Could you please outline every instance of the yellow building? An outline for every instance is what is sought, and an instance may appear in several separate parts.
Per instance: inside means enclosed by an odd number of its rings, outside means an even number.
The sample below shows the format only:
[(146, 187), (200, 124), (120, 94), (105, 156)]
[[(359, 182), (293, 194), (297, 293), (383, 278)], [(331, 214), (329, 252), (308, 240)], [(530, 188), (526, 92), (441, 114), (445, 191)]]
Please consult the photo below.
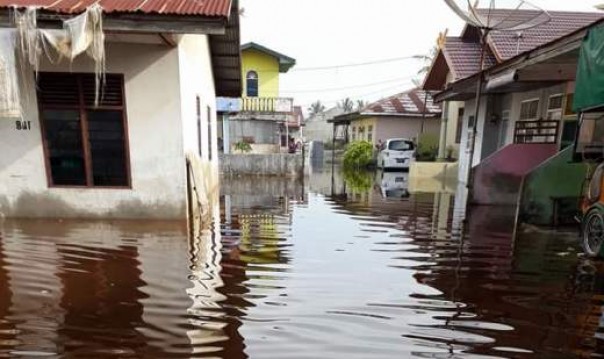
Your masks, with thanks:
[(251, 42), (241, 46), (242, 68), (242, 77), (244, 80), (244, 97), (279, 98), (279, 80), (280, 74), (288, 72), (295, 64), (297, 60), (255, 43)]
[(217, 106), (221, 124), (218, 135), (221, 140), (224, 153), (236, 152), (244, 145), (248, 144), (251, 148), (247, 153), (260, 154), (279, 153), (283, 148), (287, 149), (290, 137), (294, 134), (290, 129), (288, 120), (295, 116), (292, 98), (281, 97), (279, 92), (280, 86), (280, 75), (286, 73), (296, 64), (296, 60), (292, 58), (258, 44), (251, 42), (241, 46), (241, 60), (243, 91), (241, 99), (225, 99), (226, 106)]

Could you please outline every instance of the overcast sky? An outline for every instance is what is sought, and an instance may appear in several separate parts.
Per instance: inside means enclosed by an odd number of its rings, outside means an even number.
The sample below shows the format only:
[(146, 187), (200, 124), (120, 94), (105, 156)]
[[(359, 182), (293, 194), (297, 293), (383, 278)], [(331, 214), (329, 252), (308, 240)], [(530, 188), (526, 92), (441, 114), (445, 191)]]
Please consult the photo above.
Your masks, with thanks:
[[(333, 68), (322, 70), (308, 70), (314, 68), (355, 64), (427, 54), (434, 45), (439, 32), (449, 29), (449, 35), (458, 35), (464, 24), (447, 6), (442, 0), (241, 0), (239, 5), (245, 9), (242, 21), (242, 43), (254, 41), (296, 59), (298, 64), (290, 72), (281, 75), (281, 96), (294, 98), (296, 103), (306, 109), (309, 104), (319, 99), (328, 107), (334, 106), (341, 99), (347, 97), (372, 101), (413, 87), (411, 80), (416, 77), (422, 65), (418, 60), (408, 59), (363, 66)], [(550, 10), (595, 11), (593, 6), (604, 2), (604, 0), (533, 0), (534, 4)], [(498, 0), (504, 6), (519, 0)], [(457, 0), (460, 4), (466, 0)]]

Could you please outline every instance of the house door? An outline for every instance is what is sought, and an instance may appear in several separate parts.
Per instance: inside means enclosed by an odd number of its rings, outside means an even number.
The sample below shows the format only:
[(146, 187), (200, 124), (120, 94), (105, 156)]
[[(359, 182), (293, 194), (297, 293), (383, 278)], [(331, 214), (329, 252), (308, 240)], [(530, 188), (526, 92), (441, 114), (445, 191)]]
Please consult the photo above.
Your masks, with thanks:
[(510, 115), (510, 111), (503, 111), (501, 117), (499, 132), (498, 145), (498, 149), (500, 149), (504, 146), (505, 146), (507, 134), (508, 132)]

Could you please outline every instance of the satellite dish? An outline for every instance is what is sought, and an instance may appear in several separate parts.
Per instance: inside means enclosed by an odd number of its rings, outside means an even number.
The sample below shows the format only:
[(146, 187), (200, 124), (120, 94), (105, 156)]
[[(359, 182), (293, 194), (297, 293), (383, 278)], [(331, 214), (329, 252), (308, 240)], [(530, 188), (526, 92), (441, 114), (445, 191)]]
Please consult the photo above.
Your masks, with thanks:
[[(480, 7), (480, 0), (476, 0), (474, 4), (467, 0), (444, 0), (447, 5), (461, 18), (468, 24), (481, 29), (481, 36), (480, 43), (481, 47), (479, 65), (481, 70), (479, 74), (474, 113), (474, 119), (478, 122), (480, 110), (480, 100), (482, 96), (484, 80), (484, 60), (487, 49), (487, 38), (491, 32), (504, 31), (521, 32), (544, 24), (550, 21), (551, 17), (546, 10), (540, 8), (525, 0), (489, 0), (489, 5), (485, 7)], [(469, 135), (471, 139), (468, 163), (469, 163), (466, 180), (468, 191), (471, 192), (474, 185), (473, 167), (477, 134), (478, 130), (475, 126)], [(466, 205), (466, 218), (469, 210), (469, 201)], [(471, 196), (467, 196), (468, 202)], [(463, 10), (464, 6), (468, 10)]]
[[(484, 7), (480, 7), (480, 1), (478, 0), (473, 4), (468, 0), (445, 0), (445, 2), (454, 12), (468, 24), (472, 25), (487, 31), (521, 31), (537, 27), (550, 21), (551, 17), (547, 11), (525, 0), (490, 0), (488, 6)], [(467, 7), (467, 11), (462, 9)]]

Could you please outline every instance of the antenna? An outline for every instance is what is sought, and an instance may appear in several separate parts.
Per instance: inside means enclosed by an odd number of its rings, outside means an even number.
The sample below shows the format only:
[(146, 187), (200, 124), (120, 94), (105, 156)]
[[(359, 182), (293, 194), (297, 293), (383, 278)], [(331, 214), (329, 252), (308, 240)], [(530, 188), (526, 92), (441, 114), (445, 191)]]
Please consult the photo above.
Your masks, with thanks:
[[(547, 11), (525, 0), (489, 0), (489, 6), (485, 7), (480, 7), (480, 0), (471, 5), (470, 0), (444, 0), (447, 5), (466, 23), (487, 31), (520, 31), (533, 28), (549, 22), (552, 19)], [(463, 5), (467, 5), (467, 10), (462, 9)]]
[[(473, 165), (478, 122), (484, 79), (483, 73), (487, 43), (487, 38), (490, 32), (513, 32), (520, 33), (525, 30), (531, 29), (549, 22), (552, 18), (547, 11), (536, 6), (526, 0), (489, 0), (489, 5), (485, 7), (480, 7), (480, 0), (476, 0), (473, 5), (470, 0), (444, 0), (447, 5), (463, 20), (469, 25), (476, 27), (481, 30), (481, 50), (479, 66), (480, 70), (476, 94), (474, 121), (471, 137), (471, 145), (466, 182), (469, 193), (473, 187)], [(467, 197), (469, 202), (471, 192)], [(466, 205), (466, 215), (469, 206)]]

